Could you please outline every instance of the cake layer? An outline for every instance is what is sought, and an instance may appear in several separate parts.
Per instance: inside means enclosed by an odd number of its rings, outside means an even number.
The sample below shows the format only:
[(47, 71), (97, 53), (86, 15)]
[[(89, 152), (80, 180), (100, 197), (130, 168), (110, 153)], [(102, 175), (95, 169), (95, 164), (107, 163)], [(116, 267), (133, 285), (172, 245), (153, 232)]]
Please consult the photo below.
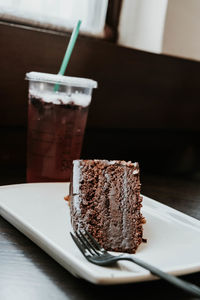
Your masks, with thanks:
[(71, 185), (70, 205), (72, 226), (75, 230), (84, 228), (88, 230), (101, 245), (107, 250), (134, 253), (139, 245), (142, 241), (142, 226), (144, 219), (140, 212), (142, 198), (140, 195), (140, 190), (139, 167), (138, 163), (127, 162), (117, 160), (113, 161), (103, 160), (75, 160), (73, 167), (73, 179)]

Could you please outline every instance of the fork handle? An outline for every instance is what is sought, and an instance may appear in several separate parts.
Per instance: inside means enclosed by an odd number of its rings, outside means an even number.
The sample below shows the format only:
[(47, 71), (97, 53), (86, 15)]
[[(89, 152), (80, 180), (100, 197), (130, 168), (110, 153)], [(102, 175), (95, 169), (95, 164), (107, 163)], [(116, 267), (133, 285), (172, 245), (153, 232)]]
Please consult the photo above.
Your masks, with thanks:
[(149, 270), (152, 274), (157, 276), (169, 282), (177, 287), (178, 287), (185, 291), (189, 292), (189, 293), (194, 295), (200, 297), (200, 289), (199, 287), (195, 285), (185, 281), (172, 275), (165, 272), (139, 259), (140, 258), (125, 256), (123, 256), (119, 259), (122, 260), (127, 260), (133, 262), (138, 265), (144, 268), (145, 269)]

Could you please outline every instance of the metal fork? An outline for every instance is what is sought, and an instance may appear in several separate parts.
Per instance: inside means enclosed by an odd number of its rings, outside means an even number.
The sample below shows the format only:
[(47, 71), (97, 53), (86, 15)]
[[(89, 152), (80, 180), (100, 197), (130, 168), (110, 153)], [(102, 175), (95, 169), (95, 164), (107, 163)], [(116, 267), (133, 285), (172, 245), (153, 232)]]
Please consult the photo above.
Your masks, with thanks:
[(145, 262), (133, 255), (121, 254), (116, 256), (112, 255), (99, 245), (89, 232), (85, 230), (78, 230), (74, 234), (70, 232), (73, 239), (79, 249), (87, 260), (92, 263), (97, 265), (104, 266), (112, 265), (120, 260), (127, 260), (133, 262), (138, 265), (150, 271), (154, 275), (163, 279), (189, 293), (196, 296), (200, 297), (200, 288), (195, 285), (185, 281), (170, 274), (166, 273), (159, 269)]

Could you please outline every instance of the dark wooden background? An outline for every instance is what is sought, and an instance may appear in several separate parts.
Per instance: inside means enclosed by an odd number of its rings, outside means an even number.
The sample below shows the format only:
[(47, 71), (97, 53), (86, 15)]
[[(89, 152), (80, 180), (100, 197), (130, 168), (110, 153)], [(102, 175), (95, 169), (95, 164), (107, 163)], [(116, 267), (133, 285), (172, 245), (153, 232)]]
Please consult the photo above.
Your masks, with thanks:
[[(200, 90), (200, 62), (144, 52), (115, 45), (115, 43), (85, 36), (79, 36), (67, 70), (66, 75), (92, 78), (98, 81), (98, 89), (94, 91), (92, 103), (90, 109), (83, 148), (82, 157), (87, 158), (129, 159), (135, 161), (139, 161), (142, 171), (147, 173), (193, 175), (198, 176), (200, 169), (200, 161), (199, 157), (200, 149), (200, 102), (199, 98)], [(54, 73), (58, 72), (69, 38), (69, 34), (31, 28), (0, 22), (0, 29), (0, 118), (0, 169), (21, 168), (25, 173), (26, 160), (27, 91), (28, 84), (24, 79), (26, 72), (35, 71)]]

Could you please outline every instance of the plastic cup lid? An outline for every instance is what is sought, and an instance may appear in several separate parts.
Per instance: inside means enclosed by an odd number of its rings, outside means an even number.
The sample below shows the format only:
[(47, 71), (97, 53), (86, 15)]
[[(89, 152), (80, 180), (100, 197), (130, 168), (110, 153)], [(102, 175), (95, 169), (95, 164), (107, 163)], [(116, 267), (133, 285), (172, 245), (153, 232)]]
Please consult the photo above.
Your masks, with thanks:
[(85, 78), (75, 77), (65, 76), (57, 74), (52, 74), (37, 72), (28, 72), (30, 73), (26, 73), (26, 75), (25, 79), (32, 81), (42, 82), (53, 83), (57, 83), (59, 84), (73, 86), (87, 88), (97, 88), (97, 82), (93, 80)]

